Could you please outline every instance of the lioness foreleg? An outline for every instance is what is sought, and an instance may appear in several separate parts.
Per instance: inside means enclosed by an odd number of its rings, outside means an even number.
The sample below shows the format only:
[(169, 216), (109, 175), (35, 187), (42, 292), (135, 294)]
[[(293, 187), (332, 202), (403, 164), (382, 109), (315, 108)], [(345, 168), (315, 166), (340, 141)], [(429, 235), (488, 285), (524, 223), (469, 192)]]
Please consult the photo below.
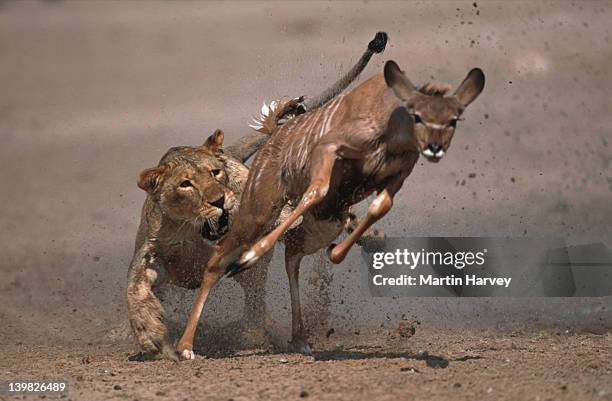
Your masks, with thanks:
[(173, 349), (168, 344), (166, 339), (167, 329), (163, 321), (163, 306), (154, 291), (155, 286), (163, 282), (165, 272), (161, 266), (155, 263), (154, 257), (149, 252), (141, 251), (136, 254), (129, 269), (127, 292), (127, 299), (128, 315), (133, 334), (142, 351), (129, 359), (136, 360), (157, 359), (164, 358), (176, 360), (177, 356)]

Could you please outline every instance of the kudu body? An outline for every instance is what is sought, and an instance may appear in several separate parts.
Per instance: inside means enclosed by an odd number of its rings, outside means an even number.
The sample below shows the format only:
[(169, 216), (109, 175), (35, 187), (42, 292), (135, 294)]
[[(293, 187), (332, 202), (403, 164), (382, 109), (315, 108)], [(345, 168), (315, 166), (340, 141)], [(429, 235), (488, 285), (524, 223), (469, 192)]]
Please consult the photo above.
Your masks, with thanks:
[[(299, 218), (303, 218), (300, 228), (285, 240), (285, 263), (290, 285), (292, 313), (292, 346), (300, 352), (310, 353), (300, 311), (298, 279), (300, 262), (303, 257), (327, 246), (332, 263), (341, 263), (351, 247), (369, 227), (391, 209), (394, 197), (422, 153), (431, 162), (438, 162), (449, 147), (457, 121), (464, 110), (480, 93), (484, 86), (484, 75), (480, 69), (473, 69), (452, 96), (444, 96), (446, 90), (431, 85), (416, 89), (394, 61), (385, 64), (384, 74), (374, 76), (356, 88), (316, 110), (294, 118), (279, 129), (257, 154), (249, 174), (234, 224), (226, 236), (220, 240), (204, 271), (203, 282), (182, 338), (176, 346), (183, 359), (193, 358), (192, 343), (196, 326), (209, 291), (224, 273), (234, 274), (251, 266), (271, 249), (283, 233)], [(365, 217), (340, 245), (330, 245), (342, 230), (342, 221), (350, 206), (362, 201), (372, 193), (376, 193)], [(286, 202), (296, 205), (294, 211), (277, 226), (272, 227)]]

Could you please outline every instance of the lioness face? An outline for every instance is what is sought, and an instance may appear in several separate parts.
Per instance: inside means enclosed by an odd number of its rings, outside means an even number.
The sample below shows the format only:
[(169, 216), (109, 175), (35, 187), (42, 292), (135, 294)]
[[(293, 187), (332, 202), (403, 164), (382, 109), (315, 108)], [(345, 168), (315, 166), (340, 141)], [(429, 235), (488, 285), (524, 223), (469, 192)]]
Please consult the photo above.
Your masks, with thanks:
[(175, 167), (162, 185), (159, 200), (160, 207), (167, 215), (176, 220), (189, 221), (202, 229), (202, 235), (211, 240), (216, 240), (227, 231), (229, 222), (229, 212), (233, 207), (235, 200), (234, 194), (225, 184), (225, 174), (222, 166), (218, 167), (205, 165), (186, 165)]
[[(209, 240), (215, 240), (221, 237), (229, 228), (229, 215), (234, 206), (236, 198), (232, 190), (227, 186), (228, 182), (223, 162), (216, 156), (220, 151), (224, 133), (218, 130), (200, 147), (195, 148), (185, 147), (170, 150), (159, 166), (143, 171), (140, 176), (138, 186), (149, 193), (158, 204), (162, 212), (170, 219), (181, 222), (188, 222), (201, 232), (204, 237)], [(165, 158), (170, 159), (164, 163)]]

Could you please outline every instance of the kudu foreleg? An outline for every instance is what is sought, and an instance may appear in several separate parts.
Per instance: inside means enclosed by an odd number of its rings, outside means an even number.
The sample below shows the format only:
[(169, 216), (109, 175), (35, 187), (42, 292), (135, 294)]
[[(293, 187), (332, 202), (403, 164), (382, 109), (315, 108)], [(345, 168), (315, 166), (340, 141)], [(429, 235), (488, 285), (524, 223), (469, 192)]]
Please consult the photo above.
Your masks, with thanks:
[(179, 355), (180, 359), (186, 360), (196, 358), (193, 349), (193, 343), (198, 323), (205, 303), (208, 297), (210, 292), (223, 275), (225, 267), (234, 255), (226, 250), (237, 248), (237, 244), (226, 237), (227, 241), (223, 242), (224, 248), (219, 250), (219, 245), (215, 249), (204, 270), (203, 279), (190, 314), (182, 336), (177, 344), (176, 349)]
[(378, 194), (369, 207), (366, 216), (349, 235), (344, 241), (337, 245), (332, 244), (328, 250), (329, 257), (333, 264), (337, 264), (343, 261), (350, 249), (371, 226), (385, 215), (391, 208), (393, 204), (393, 196), (388, 189), (385, 189)]
[(269, 252), (280, 237), (301, 215), (318, 203), (326, 196), (329, 188), (332, 170), (337, 156), (337, 146), (329, 144), (315, 148), (313, 152), (311, 168), (311, 179), (310, 184), (296, 208), (288, 215), (286, 219), (273, 230), (253, 245), (248, 251), (244, 253), (240, 259), (240, 263), (243, 268), (251, 267), (259, 258)]

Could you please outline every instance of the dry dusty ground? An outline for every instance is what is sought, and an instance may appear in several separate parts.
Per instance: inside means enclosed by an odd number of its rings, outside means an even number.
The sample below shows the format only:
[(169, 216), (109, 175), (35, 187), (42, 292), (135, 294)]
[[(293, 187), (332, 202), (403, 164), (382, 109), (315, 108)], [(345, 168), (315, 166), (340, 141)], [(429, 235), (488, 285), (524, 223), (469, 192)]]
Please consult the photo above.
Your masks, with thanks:
[(417, 330), (415, 336), (384, 333), (370, 337), (356, 335), (349, 338), (335, 339), (333, 335), (323, 343), (318, 344), (319, 351), (312, 357), (259, 350), (233, 351), (211, 350), (206, 357), (199, 356), (193, 361), (177, 363), (168, 361), (130, 362), (126, 359), (132, 349), (127, 345), (108, 344), (69, 345), (53, 347), (3, 344), (0, 350), (9, 369), (1, 372), (5, 378), (52, 377), (68, 379), (70, 384), (69, 398), (77, 400), (254, 400), (314, 399), (319, 400), (471, 400), (479, 399), (508, 400), (612, 400), (612, 336), (568, 333), (512, 333), (504, 335), (459, 331), (442, 333)]
[[(390, 236), (562, 236), (572, 244), (603, 242), (612, 247), (611, 65), (610, 26), (612, 7), (606, 2), (512, 2), (506, 1), (282, 3), (0, 1), (0, 347), (0, 379), (62, 377), (71, 381), (71, 400), (133, 399), (292, 399), (451, 399), (566, 400), (611, 399), (612, 388), (611, 298), (524, 299), (372, 298), (361, 288), (360, 273), (364, 265), (357, 250), (334, 270), (325, 312), (314, 309), (324, 332), (333, 326), (337, 334), (317, 343), (316, 359), (230, 347), (226, 352), (211, 347), (208, 358), (186, 363), (126, 361), (133, 345), (123, 336), (108, 337), (108, 331), (125, 323), (125, 280), (144, 194), (134, 185), (138, 172), (155, 164), (170, 146), (200, 144), (216, 128), (224, 128), (229, 142), (249, 132), (245, 124), (266, 98), (319, 93), (356, 59), (377, 29), (388, 31), (391, 40), (384, 56), (374, 58), (363, 78), (381, 71), (385, 60), (395, 58), (417, 84), (433, 78), (456, 84), (477, 64), (487, 72), (487, 86), (482, 96), (470, 107), (445, 160), (437, 166), (419, 164), (396, 199), (396, 207), (380, 225)], [(287, 280), (277, 251), (268, 283), (270, 312), (281, 339), (289, 324)], [(224, 282), (207, 307), (207, 320), (227, 323), (241, 314), (241, 293)], [(403, 339), (371, 334), (383, 324), (393, 328), (403, 314), (415, 315), (422, 323), (414, 336)], [(562, 334), (532, 334), (543, 327), (559, 327)], [(187, 298), (175, 320), (182, 324), (190, 303)], [(306, 293), (312, 269), (309, 261), (302, 276)], [(601, 334), (571, 334), (593, 327)], [(509, 336), (509, 326), (526, 330)]]

